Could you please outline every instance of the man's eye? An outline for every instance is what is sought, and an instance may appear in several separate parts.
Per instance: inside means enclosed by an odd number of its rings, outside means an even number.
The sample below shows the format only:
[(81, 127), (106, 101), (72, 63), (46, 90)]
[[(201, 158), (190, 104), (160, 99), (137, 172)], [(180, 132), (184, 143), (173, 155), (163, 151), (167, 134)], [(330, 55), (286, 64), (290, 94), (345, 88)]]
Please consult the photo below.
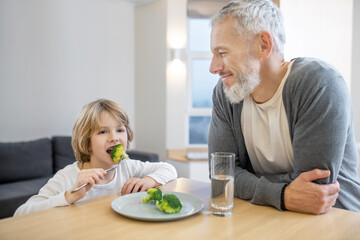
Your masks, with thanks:
[(223, 57), (226, 53), (224, 52), (219, 52), (219, 55)]

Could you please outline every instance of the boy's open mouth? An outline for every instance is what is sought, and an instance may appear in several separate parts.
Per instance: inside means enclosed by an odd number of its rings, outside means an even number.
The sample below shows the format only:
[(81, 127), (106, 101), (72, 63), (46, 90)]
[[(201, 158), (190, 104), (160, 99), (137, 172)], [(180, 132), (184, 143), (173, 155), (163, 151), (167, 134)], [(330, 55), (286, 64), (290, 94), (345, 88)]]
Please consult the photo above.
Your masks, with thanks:
[(109, 154), (111, 154), (111, 152), (114, 147), (114, 146), (109, 148), (105, 151)]

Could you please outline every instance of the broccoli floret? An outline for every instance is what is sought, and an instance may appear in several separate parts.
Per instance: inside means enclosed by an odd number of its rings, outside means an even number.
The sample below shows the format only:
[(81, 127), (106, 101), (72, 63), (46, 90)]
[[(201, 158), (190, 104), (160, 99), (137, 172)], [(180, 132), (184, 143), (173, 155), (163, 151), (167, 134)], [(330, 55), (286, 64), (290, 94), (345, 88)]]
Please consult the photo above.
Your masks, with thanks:
[(112, 160), (116, 163), (118, 163), (124, 158), (129, 159), (128, 155), (126, 154), (122, 145), (123, 144), (119, 144), (115, 146), (111, 151), (111, 156)]
[(143, 197), (142, 201), (143, 203), (147, 203), (152, 200), (157, 201), (161, 201), (162, 199), (162, 191), (160, 189), (156, 188), (151, 188), (147, 190), (148, 196)]
[(160, 201), (156, 201), (156, 204), (159, 209), (164, 212), (169, 214), (176, 213), (180, 211), (182, 207), (182, 205), (180, 201), (175, 194), (166, 194), (162, 197), (164, 198)]

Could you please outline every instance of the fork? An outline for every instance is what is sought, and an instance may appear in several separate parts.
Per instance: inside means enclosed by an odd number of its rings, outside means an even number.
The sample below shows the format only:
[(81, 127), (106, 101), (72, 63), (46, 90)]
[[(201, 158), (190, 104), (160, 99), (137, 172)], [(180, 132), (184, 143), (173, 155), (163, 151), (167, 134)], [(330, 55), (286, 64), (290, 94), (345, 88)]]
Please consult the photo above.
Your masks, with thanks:
[[(87, 185), (88, 185), (88, 183), (84, 183), (84, 184), (77, 188), (71, 191), (71, 193), (74, 193), (78, 191)], [(116, 167), (120, 164), (116, 164), (114, 165), (104, 171), (108, 172), (113, 170), (117, 168)]]

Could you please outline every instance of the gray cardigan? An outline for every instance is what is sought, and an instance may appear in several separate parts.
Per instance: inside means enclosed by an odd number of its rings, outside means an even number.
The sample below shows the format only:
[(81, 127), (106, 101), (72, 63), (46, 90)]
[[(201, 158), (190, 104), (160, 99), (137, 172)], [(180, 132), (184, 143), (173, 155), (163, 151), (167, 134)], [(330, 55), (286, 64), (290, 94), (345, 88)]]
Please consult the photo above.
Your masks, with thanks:
[(309, 58), (297, 58), (294, 63), (283, 90), (283, 101), (288, 120), (290, 133), (293, 149), (294, 168), (293, 172), (268, 175), (260, 175), (254, 173), (246, 148), (241, 127), (242, 101), (238, 104), (231, 104), (226, 99), (220, 79), (213, 92), (213, 101), (212, 120), (210, 126), (208, 143), (209, 147), (209, 153), (216, 152), (232, 152), (236, 154), (235, 186), (235, 197), (247, 200), (255, 204), (264, 205), (270, 205), (280, 209), (280, 196), (283, 185), (292, 182), (300, 173), (317, 168), (331, 170), (330, 178), (315, 181), (320, 184), (333, 183), (336, 179), (340, 185), (340, 193), (335, 206), (336, 207), (360, 212), (360, 182), (357, 172), (359, 160), (353, 130), (353, 115), (351, 102), (347, 87), (341, 75), (333, 68), (324, 62)]

